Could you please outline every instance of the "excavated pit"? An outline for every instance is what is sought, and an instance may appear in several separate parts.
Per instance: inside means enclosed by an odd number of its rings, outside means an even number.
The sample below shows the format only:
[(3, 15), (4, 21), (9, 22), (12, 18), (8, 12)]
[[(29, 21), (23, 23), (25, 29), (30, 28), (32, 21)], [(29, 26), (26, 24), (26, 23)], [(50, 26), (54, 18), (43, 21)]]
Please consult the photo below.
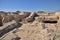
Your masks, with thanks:
[(56, 21), (43, 21), (43, 23), (52, 23), (53, 24), (58, 22)]

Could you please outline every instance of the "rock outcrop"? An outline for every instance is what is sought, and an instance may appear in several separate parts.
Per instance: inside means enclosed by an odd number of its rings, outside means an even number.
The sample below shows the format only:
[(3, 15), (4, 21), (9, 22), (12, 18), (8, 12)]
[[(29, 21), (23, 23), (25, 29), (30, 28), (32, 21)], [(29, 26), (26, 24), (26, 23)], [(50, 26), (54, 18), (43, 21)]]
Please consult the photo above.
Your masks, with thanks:
[[(39, 11), (37, 12), (15, 12), (17, 13), (13, 12), (6, 12), (6, 15), (3, 11), (3, 13), (0, 13), (0, 14), (2, 18), (0, 18), (0, 22), (1, 20), (0, 24), (1, 26), (2, 25), (1, 28), (0, 26), (0, 40), (60, 40), (60, 12), (49, 12)], [(15, 21), (15, 23), (11, 24), (13, 23), (11, 23), (8, 25), (9, 22), (12, 22), (13, 21)], [(3, 26), (6, 25), (5, 24), (6, 22), (7, 24), (7, 26), (3, 28)], [(4, 25), (3, 25), (2, 24), (3, 24), (4, 24)], [(22, 25), (21, 26), (21, 24), (22, 24)]]

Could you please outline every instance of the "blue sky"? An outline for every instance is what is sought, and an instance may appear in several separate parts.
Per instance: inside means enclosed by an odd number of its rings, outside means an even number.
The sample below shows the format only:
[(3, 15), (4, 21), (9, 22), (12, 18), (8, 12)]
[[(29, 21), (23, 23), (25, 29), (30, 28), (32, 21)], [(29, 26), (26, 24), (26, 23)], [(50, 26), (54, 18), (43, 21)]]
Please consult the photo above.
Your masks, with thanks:
[(42, 11), (40, 10), (47, 11), (60, 11), (60, 0), (0, 0), (0, 11), (15, 11), (19, 10), (20, 11)]

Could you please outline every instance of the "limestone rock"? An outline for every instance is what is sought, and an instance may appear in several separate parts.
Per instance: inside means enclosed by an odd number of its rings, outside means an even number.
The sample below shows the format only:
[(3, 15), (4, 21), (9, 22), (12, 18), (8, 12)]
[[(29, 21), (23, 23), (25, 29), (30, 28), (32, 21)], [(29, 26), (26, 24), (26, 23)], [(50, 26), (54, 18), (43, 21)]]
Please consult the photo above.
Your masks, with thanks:
[[(60, 40), (60, 12), (48, 12), (40, 11), (38, 12), (21, 12), (19, 13), (18, 11), (18, 14), (14, 14), (16, 12), (10, 12), (7, 14), (2, 13), (4, 14), (1, 13), (1, 14), (4, 19), (4, 16), (6, 20), (5, 21), (7, 24), (7, 26), (4, 25), (0, 27), (0, 35), (3, 34), (5, 35), (0, 36), (0, 40)], [(11, 24), (12, 20), (14, 20), (16, 24), (12, 25), (12, 22)], [(18, 25), (16, 26), (17, 23), (20, 23), (22, 24), (19, 28)], [(2, 22), (2, 17), (1, 19), (1, 24)], [(10, 23), (8, 26), (9, 21)], [(13, 14), (9, 14), (12, 13), (13, 13)], [(21, 24), (19, 24), (19, 25), (20, 25)], [(1, 28), (2, 28), (2, 29), (1, 30)], [(6, 30), (3, 30), (4, 29)], [(6, 32), (5, 33), (5, 31), (6, 31)], [(7, 33), (7, 31), (8, 31), (8, 32)], [(10, 21), (10, 20), (11, 20), (11, 21)]]

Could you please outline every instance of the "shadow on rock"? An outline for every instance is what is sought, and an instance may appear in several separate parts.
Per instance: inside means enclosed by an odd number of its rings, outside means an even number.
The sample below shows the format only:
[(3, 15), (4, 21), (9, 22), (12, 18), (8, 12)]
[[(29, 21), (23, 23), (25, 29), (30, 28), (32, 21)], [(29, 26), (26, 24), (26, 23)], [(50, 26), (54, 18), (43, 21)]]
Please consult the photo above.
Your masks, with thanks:
[(5, 34), (13, 30), (13, 29), (21, 27), (23, 25), (20, 23), (15, 23), (10, 25), (9, 25), (5, 28), (1, 30), (0, 31), (0, 37), (1, 37)]

